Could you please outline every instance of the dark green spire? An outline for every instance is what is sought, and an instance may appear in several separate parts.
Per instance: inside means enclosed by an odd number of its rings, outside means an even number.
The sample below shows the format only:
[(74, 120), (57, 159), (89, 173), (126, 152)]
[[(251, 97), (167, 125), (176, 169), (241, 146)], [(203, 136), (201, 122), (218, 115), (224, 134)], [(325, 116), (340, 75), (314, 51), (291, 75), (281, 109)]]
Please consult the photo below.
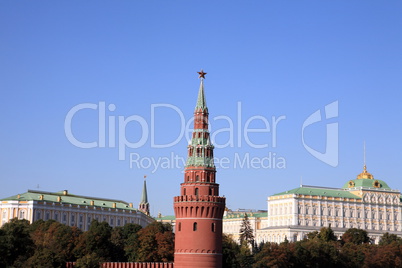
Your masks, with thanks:
[(201, 110), (204, 111), (208, 111), (204, 90), (204, 86), (203, 82), (204, 78), (201, 78), (201, 81), (199, 89), (197, 101), (195, 110), (197, 111)]

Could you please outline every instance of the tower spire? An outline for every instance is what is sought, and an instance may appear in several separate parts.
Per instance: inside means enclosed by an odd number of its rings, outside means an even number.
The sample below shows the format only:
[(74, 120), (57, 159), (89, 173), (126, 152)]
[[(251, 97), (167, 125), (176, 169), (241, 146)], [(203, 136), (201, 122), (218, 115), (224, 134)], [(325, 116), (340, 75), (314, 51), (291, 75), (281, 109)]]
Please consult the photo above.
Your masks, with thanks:
[(185, 168), (184, 181), (181, 185), (181, 191), (179, 196), (174, 197), (174, 207), (176, 219), (175, 246), (175, 251), (174, 264), (175, 268), (184, 268), (188, 267), (199, 268), (213, 268), (222, 267), (222, 219), (225, 208), (225, 197), (219, 197), (219, 184), (216, 183), (215, 175), (216, 171), (213, 159), (213, 151), (214, 147), (210, 140), (210, 134), (208, 128), (208, 110), (205, 97), (204, 88), (205, 73), (202, 69), (198, 74), (201, 81), (196, 105), (194, 113), (194, 129), (192, 134), (192, 138), (187, 148), (188, 152), (187, 160)]
[(195, 109), (196, 111), (198, 110), (202, 110), (200, 111), (206, 110), (207, 112), (207, 106), (205, 97), (204, 88), (203, 78), (201, 78), (201, 80), (199, 90), (197, 101)]
[(366, 160), (366, 144), (364, 140), (363, 147), (363, 160), (364, 164), (363, 168), (363, 172), (358, 175), (357, 178), (358, 179), (374, 179), (374, 176), (370, 173), (367, 171)]
[(149, 216), (150, 215), (149, 208), (148, 198), (147, 194), (146, 179), (146, 174), (144, 177), (143, 189), (142, 192), (141, 201), (139, 205), (139, 210), (143, 212), (144, 213)]
[(366, 169), (366, 144), (364, 140), (363, 148), (364, 146), (363, 150), (363, 154), (365, 155), (363, 155), (364, 165), (364, 169)]

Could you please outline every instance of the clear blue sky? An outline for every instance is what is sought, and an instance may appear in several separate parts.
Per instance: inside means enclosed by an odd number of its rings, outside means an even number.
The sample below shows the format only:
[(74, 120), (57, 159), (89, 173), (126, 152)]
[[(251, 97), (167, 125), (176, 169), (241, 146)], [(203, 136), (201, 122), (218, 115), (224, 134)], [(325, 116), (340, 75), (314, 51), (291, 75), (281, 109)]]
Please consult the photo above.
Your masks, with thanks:
[[(179, 192), (179, 185), (183, 180), (182, 167), (147, 167), (148, 161), (176, 157), (185, 158), (187, 141), (183, 138), (169, 148), (154, 148), (151, 143), (151, 111), (154, 106), (154, 141), (158, 144), (168, 144), (180, 136), (181, 120), (178, 111), (184, 115), (186, 122), (191, 118), (196, 100), (199, 84), (196, 72), (202, 68), (207, 72), (205, 88), (212, 126), (216, 144), (225, 144), (233, 136), (233, 147), (215, 148), (215, 156), (220, 159), (228, 157), (229, 168), (218, 166), (217, 179), (230, 209), (245, 208), (265, 209), (268, 195), (298, 187), (302, 176), (303, 184), (339, 187), (362, 171), (363, 162), (363, 141), (366, 141), (368, 170), (378, 179), (386, 181), (392, 189), (402, 189), (401, 173), (402, 129), (402, 1), (125, 1), (38, 1), (0, 1), (0, 79), (1, 100), (0, 113), (0, 197), (4, 198), (31, 189), (54, 191), (68, 189), (71, 193), (119, 199), (139, 204), (143, 177), (148, 174), (148, 193), (152, 213), (173, 214), (172, 200)], [(136, 121), (127, 124), (124, 137), (133, 142), (146, 141), (138, 148), (126, 148), (126, 160), (119, 160), (119, 148), (110, 146), (107, 132), (105, 147), (85, 149), (74, 146), (65, 135), (65, 118), (72, 108), (84, 103), (114, 105), (114, 111), (106, 110), (106, 119), (113, 118), (118, 125), (120, 118), (144, 119), (146, 130)], [(338, 124), (338, 165), (331, 166), (312, 156), (302, 143), (302, 125), (309, 116), (320, 109), (325, 120), (324, 107), (338, 100), (338, 116), (310, 125), (304, 132), (305, 143), (315, 150), (325, 152), (326, 123)], [(77, 112), (72, 120), (72, 133), (77, 140), (84, 142), (98, 141), (98, 110), (84, 109)], [(285, 161), (283, 167), (235, 166), (236, 158), (262, 159), (270, 154)], [(267, 148), (255, 148), (247, 143), (243, 135), (246, 121), (254, 116), (260, 117), (251, 121), (248, 128), (264, 128), (263, 118), (271, 125), (270, 132), (249, 133), (247, 137), (253, 144), (268, 144)], [(130, 166), (129, 154), (139, 157), (140, 166)], [(272, 116), (286, 118), (278, 123), (274, 138)], [(233, 133), (224, 130), (230, 125), (223, 115), (233, 121)], [(116, 126), (115, 141), (117, 147), (120, 133)], [(241, 105), (241, 123), (237, 117)], [(155, 108), (159, 104), (172, 106)], [(107, 130), (111, 124), (109, 120), (105, 125)]]

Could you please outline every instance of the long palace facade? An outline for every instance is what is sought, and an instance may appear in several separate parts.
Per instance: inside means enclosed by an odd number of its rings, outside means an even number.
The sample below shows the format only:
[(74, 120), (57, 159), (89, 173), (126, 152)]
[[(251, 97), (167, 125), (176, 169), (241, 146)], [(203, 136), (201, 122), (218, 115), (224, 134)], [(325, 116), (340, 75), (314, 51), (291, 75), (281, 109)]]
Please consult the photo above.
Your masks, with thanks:
[(58, 192), (49, 192), (33, 190), (29, 190), (25, 193), (5, 198), (0, 200), (0, 227), (13, 218), (25, 219), (31, 222), (41, 219), (46, 221), (51, 219), (70, 226), (76, 226), (84, 231), (88, 230), (92, 220), (105, 221), (112, 227), (123, 226), (128, 223), (134, 223), (139, 224), (144, 227), (155, 220), (145, 212), (135, 209), (132, 204), (119, 200), (92, 197), (76, 195), (71, 194), (66, 190)]
[(333, 188), (302, 185), (298, 188), (279, 193), (268, 197), (268, 206), (267, 227), (257, 231), (257, 241), (281, 242), (287, 239), (291, 241), (297, 241), (306, 237), (307, 233), (318, 230), (323, 227), (331, 227), (337, 236), (341, 236), (348, 228), (357, 228), (366, 230), (374, 242), (378, 242), (381, 236), (386, 232), (392, 233), (402, 236), (402, 225), (401, 194), (399, 190), (392, 190), (385, 181), (374, 179), (373, 175), (368, 172), (365, 165), (364, 170), (354, 180), (350, 180), (341, 188)]

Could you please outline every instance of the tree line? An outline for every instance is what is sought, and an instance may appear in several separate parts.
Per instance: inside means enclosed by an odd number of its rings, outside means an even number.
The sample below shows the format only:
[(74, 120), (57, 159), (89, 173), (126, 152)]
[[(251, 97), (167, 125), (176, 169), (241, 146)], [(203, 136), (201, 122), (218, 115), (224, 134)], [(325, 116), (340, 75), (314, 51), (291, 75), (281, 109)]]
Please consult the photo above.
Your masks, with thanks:
[(228, 268), (257, 268), (274, 267), (278, 268), (285, 267), (339, 267), (356, 268), (365, 267), (369, 268), (373, 267), (402, 267), (402, 239), (394, 234), (384, 233), (382, 236), (378, 245), (373, 243), (365, 230), (353, 228), (349, 229), (338, 239), (335, 235), (331, 227), (324, 227), (319, 231), (315, 231), (308, 234), (306, 238), (301, 241), (294, 242), (290, 242), (286, 239), (281, 243), (265, 242), (255, 245), (253, 233), (246, 214), (241, 225), (239, 243), (227, 235), (223, 235), (223, 267)]
[(3, 225), (0, 229), (0, 267), (39, 267), (43, 268), (66, 267), (66, 262), (76, 262), (76, 267), (98, 268), (100, 262), (172, 262), (174, 250), (174, 236), (171, 225), (154, 222), (144, 228), (137, 224), (127, 224), (123, 227), (112, 227), (106, 222), (92, 221), (88, 231), (82, 232), (79, 228), (65, 225), (53, 220), (44, 221), (38, 220), (31, 224), (26, 220), (19, 220), (15, 218)]
[[(136, 224), (128, 224), (123, 227), (112, 227), (106, 222), (93, 221), (88, 231), (84, 232), (75, 226), (71, 227), (52, 220), (45, 221), (39, 220), (31, 224), (26, 220), (13, 219), (0, 228), (0, 267), (39, 267), (43, 268), (64, 267), (66, 262), (76, 262), (76, 267), (98, 268), (100, 262), (173, 262), (174, 252), (174, 235), (171, 225), (155, 222), (144, 228)], [(241, 226), (240, 241), (236, 241), (227, 235), (223, 234), (223, 267), (238, 268), (284, 267), (402, 267), (402, 239), (394, 234), (385, 233), (381, 238), (378, 245), (373, 244), (365, 230), (350, 228), (338, 240), (331, 228), (324, 227), (320, 231), (310, 232), (304, 240), (290, 243), (286, 238), (281, 244), (267, 242), (256, 245), (247, 217)]]

